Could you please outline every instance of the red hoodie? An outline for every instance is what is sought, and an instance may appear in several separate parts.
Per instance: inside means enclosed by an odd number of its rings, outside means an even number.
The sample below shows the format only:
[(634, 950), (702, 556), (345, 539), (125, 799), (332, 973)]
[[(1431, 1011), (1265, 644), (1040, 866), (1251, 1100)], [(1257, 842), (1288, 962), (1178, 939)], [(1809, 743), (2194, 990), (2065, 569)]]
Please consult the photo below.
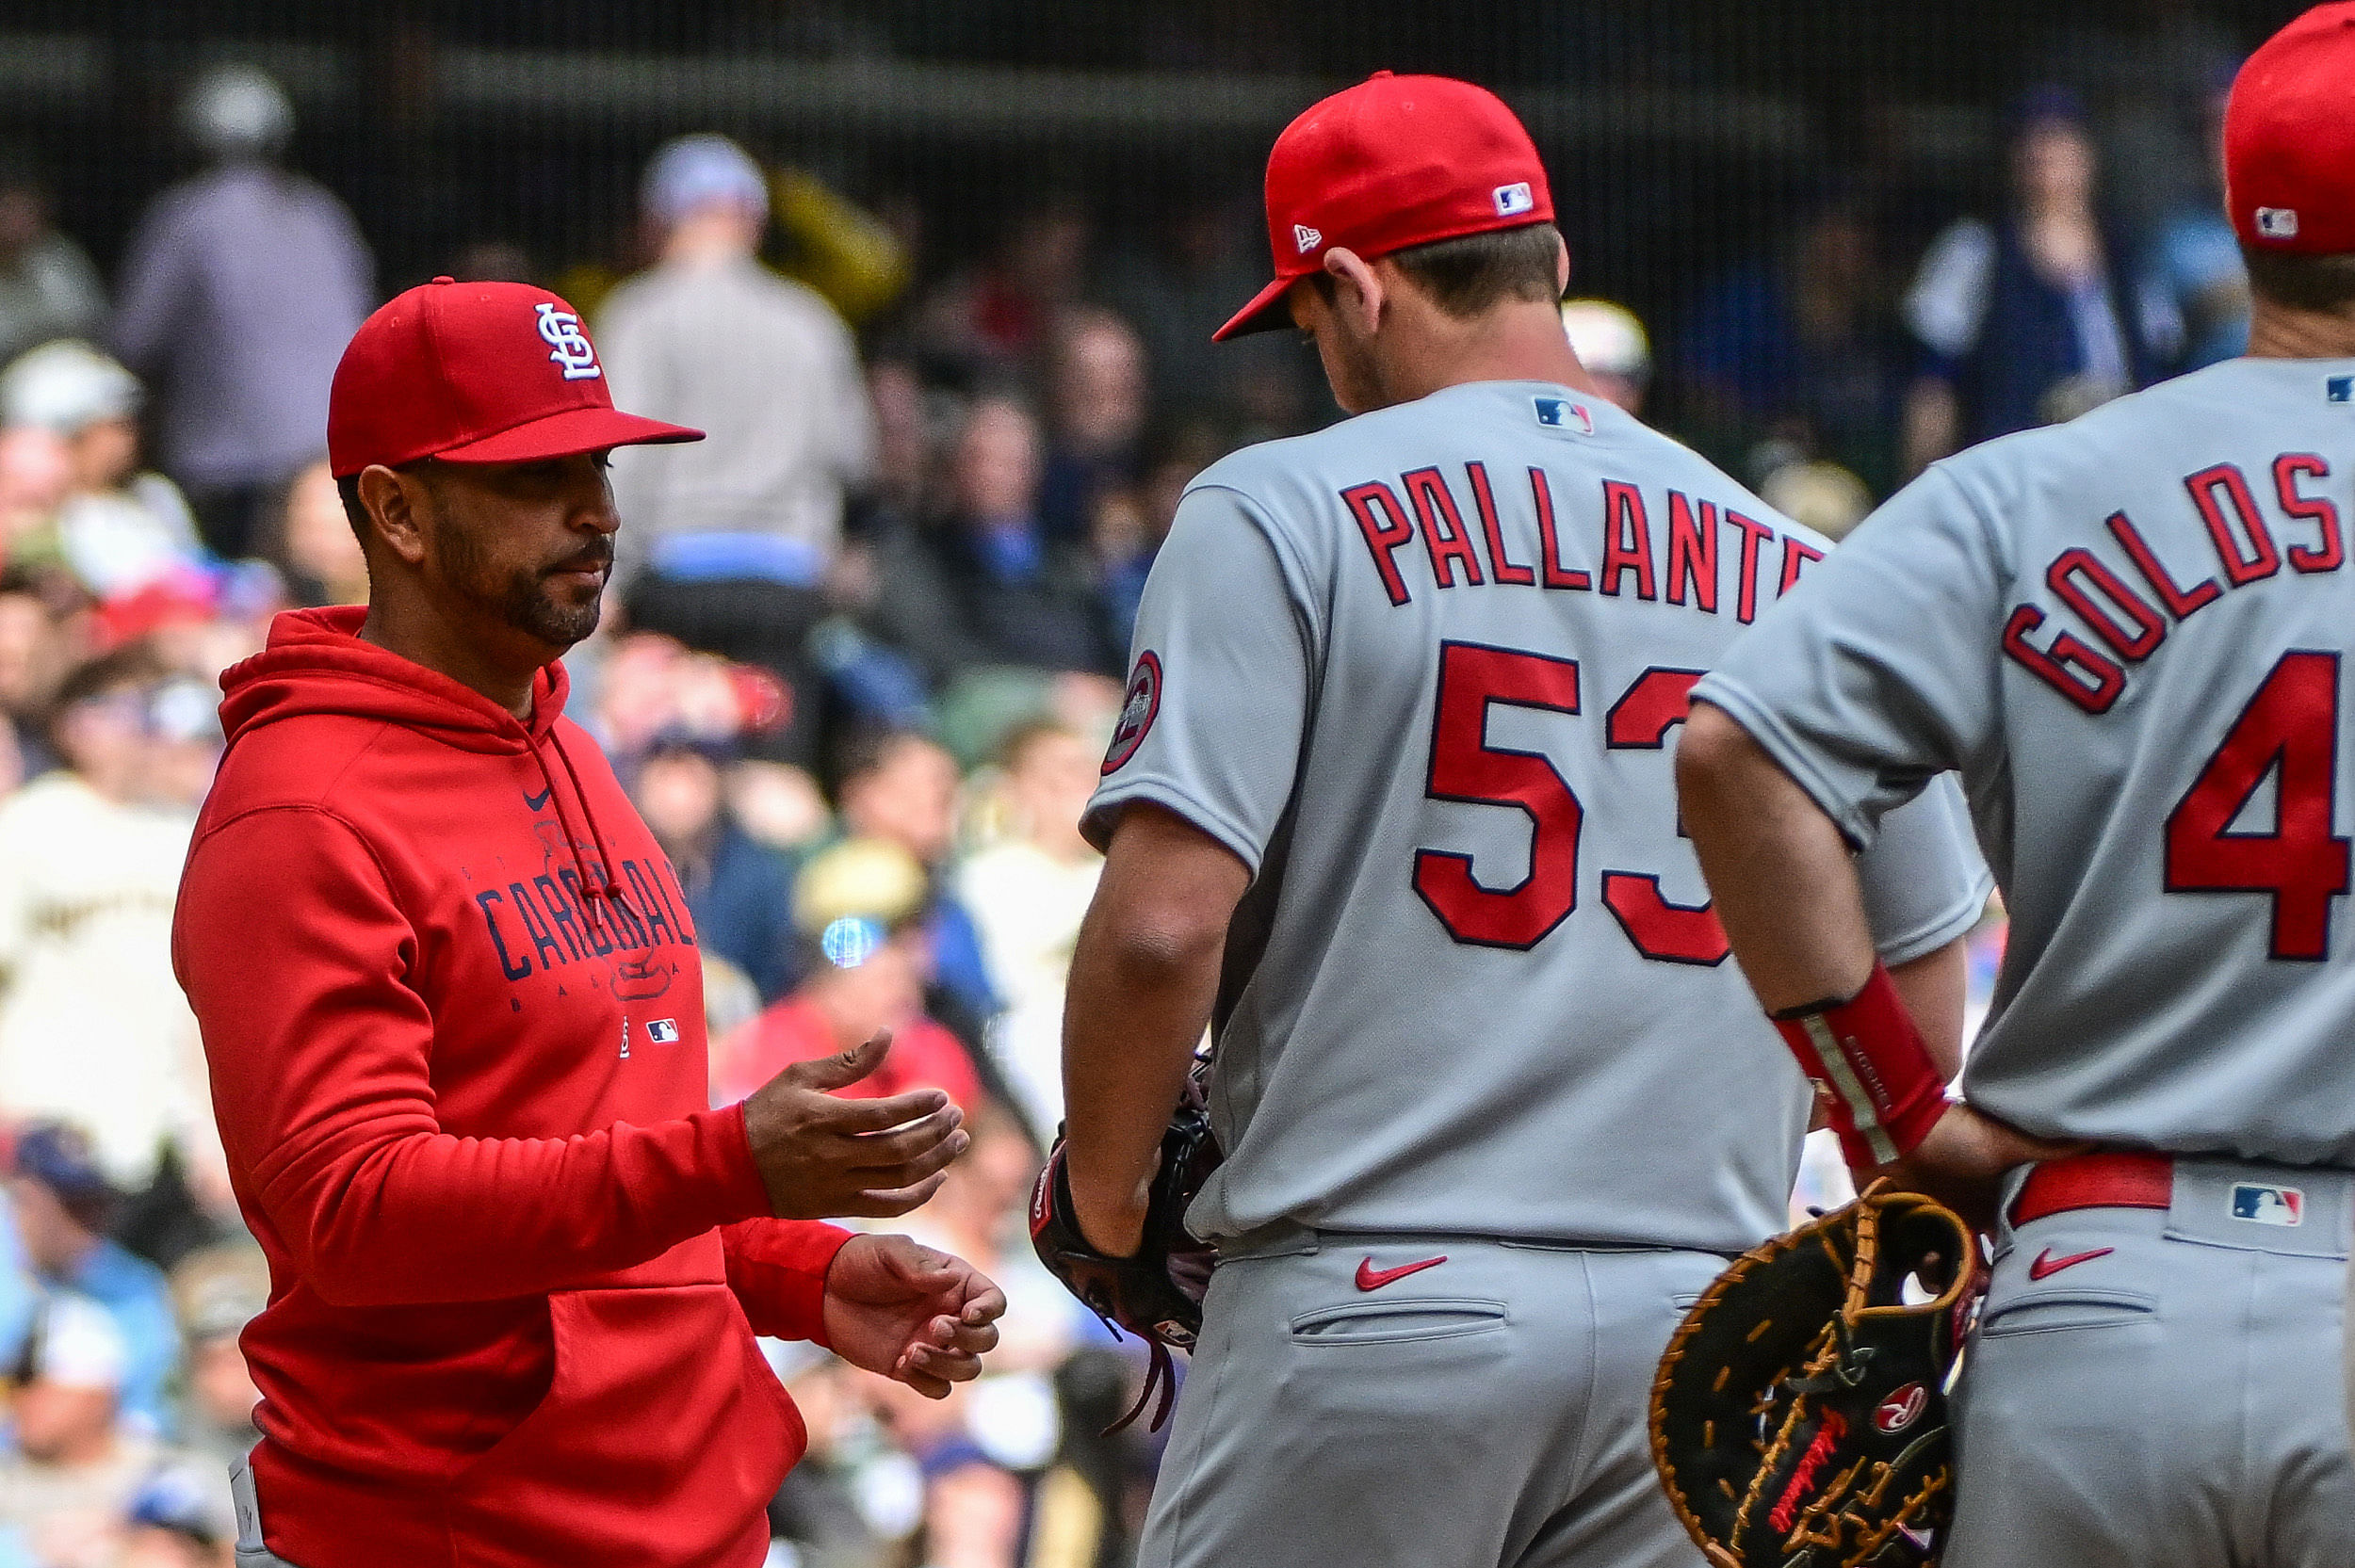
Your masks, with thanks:
[(358, 639), (359, 609), (282, 614), (266, 651), (223, 676), (228, 751), (197, 828), (174, 918), (174, 964), (201, 1024), (235, 1191), (272, 1269), (271, 1301), (242, 1339), (263, 1398), (252, 1465), (267, 1544), (301, 1568), (757, 1564), (765, 1553), (764, 1506), (805, 1444), (798, 1414), (758, 1354), (754, 1333), (821, 1340), (823, 1276), (847, 1232), (771, 1219), (737, 1106), (707, 1109), (705, 1019), (695, 934), (674, 875), (593, 741), (560, 716), (568, 686), (560, 665), (542, 676), (529, 726), (457, 683)]

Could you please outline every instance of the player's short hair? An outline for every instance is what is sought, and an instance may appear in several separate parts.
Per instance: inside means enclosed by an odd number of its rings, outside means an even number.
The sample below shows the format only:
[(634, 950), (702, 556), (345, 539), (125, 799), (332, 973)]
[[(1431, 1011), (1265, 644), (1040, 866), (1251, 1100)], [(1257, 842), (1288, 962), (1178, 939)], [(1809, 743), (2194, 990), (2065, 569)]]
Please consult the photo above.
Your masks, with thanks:
[(361, 496), (357, 475), (338, 477), (334, 482), (348, 523), (357, 539), (365, 547), (368, 535), (369, 517)]
[(2253, 295), (2289, 308), (2339, 315), (2355, 309), (2355, 252), (2318, 254), (2287, 253), (2243, 245), (2242, 250)]
[[(1389, 259), (1449, 315), (1464, 320), (1508, 299), (1552, 303), (1561, 298), (1558, 260), (1559, 232), (1551, 222), (1537, 222), (1433, 242), (1390, 252)], [(1329, 273), (1311, 274), (1329, 300), (1334, 283)]]

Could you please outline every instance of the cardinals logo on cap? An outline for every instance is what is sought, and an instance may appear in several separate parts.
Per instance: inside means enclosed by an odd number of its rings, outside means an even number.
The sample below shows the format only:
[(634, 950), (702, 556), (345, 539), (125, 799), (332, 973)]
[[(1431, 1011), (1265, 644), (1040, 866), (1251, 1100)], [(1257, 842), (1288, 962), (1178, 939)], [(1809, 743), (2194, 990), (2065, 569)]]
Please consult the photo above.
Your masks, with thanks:
[(601, 368), (597, 363), (594, 349), (582, 329), (577, 315), (560, 309), (554, 301), (536, 304), (539, 334), (553, 347), (548, 358), (560, 366), (564, 379), (569, 380), (601, 378)]

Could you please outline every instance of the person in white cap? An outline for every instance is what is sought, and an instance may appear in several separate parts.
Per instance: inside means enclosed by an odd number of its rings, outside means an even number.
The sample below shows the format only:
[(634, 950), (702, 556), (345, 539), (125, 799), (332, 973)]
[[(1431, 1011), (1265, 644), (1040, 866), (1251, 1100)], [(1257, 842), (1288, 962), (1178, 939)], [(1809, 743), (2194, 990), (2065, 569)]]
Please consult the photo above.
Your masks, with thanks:
[(49, 1546), (101, 1538), (125, 1516), (131, 1500), (162, 1452), (156, 1442), (118, 1422), (118, 1394), (128, 1365), (128, 1345), (105, 1308), (82, 1296), (60, 1292), (49, 1296), (36, 1327), (10, 1405), (16, 1437), (15, 1451), (0, 1458), (0, 1542), (12, 1528), (39, 1562), (59, 1560)]
[(618, 286), (600, 313), (596, 335), (616, 400), (658, 418), (704, 429), (707, 438), (691, 451), (638, 449), (616, 453), (611, 476), (619, 510), (632, 520), (618, 564), (632, 624), (671, 634), (692, 647), (771, 668), (794, 687), (796, 711), (775, 747), (780, 760), (807, 761), (817, 702), (802, 643), (823, 609), (819, 587), (839, 546), (844, 491), (864, 481), (872, 466), (873, 432), (869, 400), (851, 331), (820, 295), (764, 267), (756, 256), (770, 216), (763, 170), (736, 142), (703, 134), (668, 142), (648, 164), (641, 202), (661, 248), (657, 265)]
[(1605, 299), (1582, 298), (1564, 300), (1559, 309), (1569, 344), (1601, 396), (1625, 412), (1639, 416), (1652, 368), (1652, 357), (1648, 337), (1639, 318), (1626, 307)]

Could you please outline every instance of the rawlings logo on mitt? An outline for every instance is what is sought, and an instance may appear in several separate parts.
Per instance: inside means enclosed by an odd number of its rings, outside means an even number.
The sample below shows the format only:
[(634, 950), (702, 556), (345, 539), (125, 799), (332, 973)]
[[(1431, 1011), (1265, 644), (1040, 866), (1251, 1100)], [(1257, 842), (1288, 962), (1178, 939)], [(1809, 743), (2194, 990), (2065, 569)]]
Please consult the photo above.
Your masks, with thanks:
[(1150, 1430), (1159, 1430), (1168, 1416), (1177, 1391), (1172, 1348), (1191, 1350), (1201, 1323), (1201, 1304), (1216, 1257), (1214, 1249), (1193, 1236), (1184, 1223), (1185, 1210), (1224, 1157), (1210, 1123), (1199, 1067), (1163, 1136), (1159, 1169), (1151, 1186), (1141, 1244), (1134, 1255), (1120, 1259), (1096, 1251), (1083, 1237), (1074, 1214), (1064, 1161), (1064, 1138), (1059, 1135), (1034, 1188), (1030, 1224), (1035, 1252), (1046, 1267), (1107, 1324), (1145, 1340), (1152, 1347), (1152, 1366), (1137, 1403), (1110, 1430), (1118, 1431), (1130, 1423), (1160, 1395)]
[[(1937, 1561), (1936, 1536), (1952, 1515), (1953, 1470), (1945, 1389), (1982, 1283), (1976, 1237), (1957, 1216), (1925, 1196), (1872, 1189), (1856, 1203), (1742, 1255), (1690, 1313), (1663, 1357), (1648, 1418), (1652, 1453), (1674, 1509), (1713, 1568), (1924, 1568)], [(1943, 1281), (1932, 1300), (1906, 1301), (1907, 1281)]]

